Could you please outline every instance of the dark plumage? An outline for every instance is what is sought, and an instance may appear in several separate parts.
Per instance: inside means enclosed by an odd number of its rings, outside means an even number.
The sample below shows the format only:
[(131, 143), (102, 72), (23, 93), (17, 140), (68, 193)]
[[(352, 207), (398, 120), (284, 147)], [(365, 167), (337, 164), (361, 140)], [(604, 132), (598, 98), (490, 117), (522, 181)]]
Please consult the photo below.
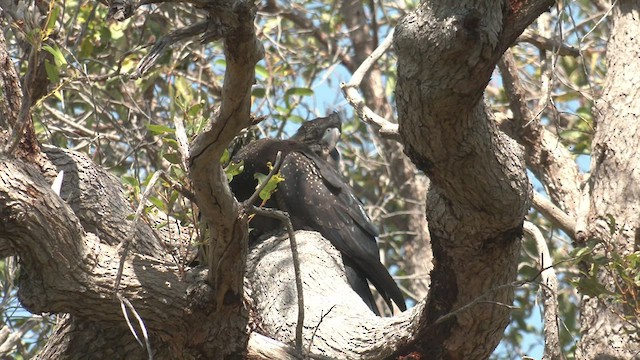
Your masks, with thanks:
[[(378, 247), (376, 242), (377, 230), (364, 211), (362, 204), (354, 195), (353, 191), (336, 170), (335, 165), (325, 159), (331, 159), (339, 136), (340, 120), (337, 113), (305, 123), (290, 140), (261, 139), (244, 146), (232, 161), (244, 161), (244, 171), (233, 179), (231, 187), (238, 200), (243, 201), (249, 198), (258, 183), (253, 176), (254, 172), (268, 173), (267, 162), (274, 162), (278, 151), (282, 151), (283, 159), (280, 171), (284, 179), (266, 206), (281, 209), (289, 213), (294, 229), (301, 229), (318, 231), (336, 247), (342, 255), (348, 280), (354, 290), (376, 314), (379, 314), (368, 285), (367, 279), (373, 284), (391, 308), (391, 299), (402, 310), (406, 309), (403, 296), (397, 285), (379, 259)], [(255, 237), (282, 226), (276, 220), (257, 217), (250, 223)]]

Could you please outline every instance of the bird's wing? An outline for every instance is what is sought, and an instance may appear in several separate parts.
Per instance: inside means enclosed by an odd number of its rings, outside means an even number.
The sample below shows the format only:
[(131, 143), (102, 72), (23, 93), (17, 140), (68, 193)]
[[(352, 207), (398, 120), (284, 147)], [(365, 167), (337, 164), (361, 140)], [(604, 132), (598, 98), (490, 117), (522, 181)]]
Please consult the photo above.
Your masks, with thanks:
[(364, 212), (362, 204), (354, 195), (350, 187), (341, 178), (339, 174), (324, 161), (313, 154), (307, 154), (300, 152), (291, 152), (285, 157), (281, 169), (284, 180), (279, 186), (277, 194), (278, 200), (289, 213), (294, 227), (318, 231), (334, 245), (342, 254), (353, 262), (357, 271), (361, 271), (378, 290), (389, 304), (392, 298), (401, 309), (405, 308), (404, 299), (401, 292), (385, 267), (380, 262), (376, 239), (377, 231)]

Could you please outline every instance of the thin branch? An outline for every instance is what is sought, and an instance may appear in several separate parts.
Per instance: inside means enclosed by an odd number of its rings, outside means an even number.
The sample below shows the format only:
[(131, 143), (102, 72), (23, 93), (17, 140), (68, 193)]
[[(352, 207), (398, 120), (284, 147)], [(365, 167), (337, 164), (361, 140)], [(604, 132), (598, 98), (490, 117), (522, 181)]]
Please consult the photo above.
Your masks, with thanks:
[[(499, 126), (526, 147), (526, 164), (542, 182), (554, 203), (563, 205), (563, 211), (573, 218), (580, 198), (580, 175), (576, 164), (568, 149), (563, 145), (557, 135), (539, 123), (531, 120), (536, 117), (527, 106), (527, 94), (519, 78), (517, 65), (512, 52), (507, 50), (498, 64), (502, 77), (510, 108), (513, 112), (513, 122), (505, 122)], [(571, 225), (572, 222), (559, 221), (570, 236), (574, 236), (575, 225)], [(562, 220), (562, 217), (555, 220)]]
[(559, 318), (559, 313), (557, 295), (558, 283), (556, 275), (552, 265), (552, 261), (547, 244), (542, 234), (536, 225), (528, 221), (524, 221), (524, 232), (528, 234), (534, 239), (540, 258), (540, 265), (543, 270), (540, 273), (542, 284), (541, 288), (542, 290), (544, 309), (544, 328), (545, 340), (544, 359), (554, 360), (563, 358), (559, 337), (560, 330), (558, 322)]
[(315, 327), (308, 345), (307, 352), (309, 354), (311, 354), (311, 349), (316, 333), (323, 321), (325, 317), (329, 315), (336, 305), (334, 303), (325, 314), (325, 312), (322, 313), (318, 322)]
[(193, 203), (197, 204), (195, 196), (195, 194), (189, 189), (182, 184), (177, 182), (170, 178), (165, 174), (163, 173), (161, 176), (161, 178), (170, 184), (171, 188), (177, 191), (183, 196)]
[(291, 221), (288, 214), (286, 212), (270, 208), (261, 208), (251, 205), (248, 208), (251, 213), (277, 219), (284, 223), (287, 230), (292, 256), (296, 284), (298, 311), (298, 315), (296, 327), (296, 347), (301, 355), (302, 353), (302, 335), (304, 323), (304, 300), (300, 267), (300, 263), (295, 235)]
[(263, 182), (259, 185), (251, 196), (244, 202), (246, 207), (252, 206), (255, 202), (260, 194), (268, 184), (271, 179), (275, 174), (279, 172), (281, 166), (284, 159), (281, 152), (278, 151), (273, 167)]
[(298, 316), (296, 328), (296, 347), (301, 355), (302, 353), (302, 334), (304, 322), (304, 303), (303, 292), (300, 268), (300, 264), (294, 230), (290, 219), (287, 213), (279, 210), (268, 208), (260, 208), (253, 205), (262, 191), (274, 175), (279, 172), (281, 166), (284, 159), (280, 150), (277, 154), (273, 167), (265, 179), (249, 198), (242, 203), (248, 213), (274, 218), (280, 220), (285, 226), (287, 230), (292, 254), (296, 284), (298, 308)]
[(393, 38), (394, 30), (392, 29), (385, 39), (358, 68), (353, 74), (351, 80), (347, 83), (341, 83), (340, 86), (346, 99), (356, 111), (358, 115), (365, 123), (375, 125), (381, 129), (377, 130), (382, 137), (399, 141), (400, 137), (398, 131), (398, 124), (392, 123), (377, 114), (365, 104), (364, 100), (357, 90), (366, 74), (380, 57), (390, 48), (393, 42)]
[(205, 33), (210, 22), (204, 21), (189, 26), (185, 28), (176, 30), (164, 36), (156, 42), (149, 52), (140, 62), (135, 73), (129, 76), (132, 79), (137, 79), (141, 77), (155, 64), (162, 54), (175, 43), (197, 35)]
[(179, 116), (174, 116), (175, 133), (178, 144), (178, 147), (181, 155), (181, 159), (184, 169), (188, 174), (189, 170), (189, 145), (183, 120), (183, 118)]
[(558, 226), (569, 236), (573, 238), (575, 237), (576, 229), (576, 221), (559, 208), (553, 204), (550, 200), (536, 192), (534, 192), (532, 200), (534, 208), (544, 215), (548, 219)]
[[(130, 330), (134, 336), (141, 346), (145, 347), (148, 354), (148, 360), (153, 360), (153, 354), (147, 329), (145, 324), (143, 320), (133, 305), (130, 301), (120, 294), (116, 294), (120, 302), (122, 310)], [(127, 309), (133, 313), (135, 317), (142, 332), (143, 337), (145, 341), (143, 345), (140, 341), (138, 336), (133, 326), (130, 322), (128, 317), (128, 313)]]
[(529, 43), (533, 45), (541, 50), (546, 50), (554, 52), (561, 56), (580, 57), (580, 50), (572, 46), (567, 45), (558, 40), (548, 38), (537, 33), (532, 30), (528, 29), (523, 32), (523, 34), (516, 40), (519, 42), (525, 42)]
[(42, 322), (42, 317), (40, 316), (34, 315), (23, 323), (17, 331), (12, 332), (8, 325), (3, 326), (0, 330), (0, 355), (4, 360), (5, 357), (10, 359), (9, 355), (12, 349), (19, 344), (26, 334), (31, 331), (31, 329)]
[(30, 109), (33, 101), (30, 88), (36, 76), (39, 58), (39, 46), (32, 45), (27, 67), (27, 71), (25, 75), (24, 82), (22, 103), (20, 109), (17, 120), (12, 129), (11, 137), (9, 142), (4, 150), (4, 153), (13, 154), (21, 141), (28, 123), (32, 121), (30, 113)]
[(140, 199), (138, 206), (131, 224), (130, 235), (119, 245), (121, 254), (119, 265), (114, 288), (115, 295), (118, 295), (119, 287), (121, 280), (127, 255), (136, 233), (136, 228), (140, 217), (145, 207), (146, 202), (155, 184), (163, 173), (163, 171), (159, 170), (154, 173)]

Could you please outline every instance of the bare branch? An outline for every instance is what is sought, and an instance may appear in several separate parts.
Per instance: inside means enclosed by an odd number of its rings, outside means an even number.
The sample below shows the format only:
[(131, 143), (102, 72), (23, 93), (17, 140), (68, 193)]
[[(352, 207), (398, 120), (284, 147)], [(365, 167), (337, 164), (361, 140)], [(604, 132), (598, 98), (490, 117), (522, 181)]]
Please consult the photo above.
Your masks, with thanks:
[(526, 101), (526, 93), (519, 79), (517, 66), (512, 52), (507, 50), (498, 65), (502, 75), (505, 89), (510, 103), (510, 107), (514, 114), (513, 123), (506, 122), (501, 125), (501, 129), (509, 134), (525, 146), (527, 166), (542, 182), (552, 201), (571, 217), (575, 217), (575, 211), (580, 198), (580, 177), (577, 166), (570, 152), (561, 142), (556, 134), (548, 130), (538, 122), (532, 120), (535, 116), (528, 107)]
[(519, 42), (526, 42), (531, 44), (542, 50), (551, 51), (561, 56), (580, 57), (580, 50), (572, 46), (567, 45), (556, 39), (551, 39), (541, 35), (530, 29), (526, 29), (523, 33), (517, 40)]
[(208, 22), (204, 21), (189, 26), (185, 28), (176, 30), (166, 35), (157, 41), (146, 56), (141, 60), (137, 68), (136, 73), (130, 75), (130, 78), (134, 80), (139, 78), (145, 74), (157, 61), (164, 52), (177, 42), (202, 34), (208, 29)]
[(298, 311), (298, 316), (296, 324), (296, 336), (295, 338), (296, 348), (301, 355), (303, 353), (302, 342), (302, 334), (304, 323), (304, 301), (302, 281), (300, 267), (300, 263), (295, 235), (291, 221), (287, 213), (279, 210), (268, 208), (261, 208), (251, 205), (249, 209), (251, 212), (260, 215), (278, 219), (284, 224), (287, 231), (292, 255), (294, 270), (296, 287)]
[(357, 91), (365, 75), (382, 55), (391, 47), (393, 40), (394, 30), (392, 29), (385, 39), (359, 67), (353, 74), (351, 80), (347, 83), (341, 83), (340, 86), (346, 99), (356, 111), (361, 120), (368, 124), (375, 125), (380, 128), (378, 131), (382, 137), (399, 141), (400, 139), (398, 132), (398, 125), (390, 122), (377, 114), (366, 105), (363, 98)]
[(540, 258), (540, 266), (542, 270), (540, 274), (541, 278), (544, 309), (544, 328), (545, 340), (544, 359), (556, 360), (563, 358), (561, 348), (559, 337), (560, 332), (559, 325), (559, 313), (557, 295), (558, 283), (556, 275), (552, 265), (552, 261), (547, 244), (542, 234), (536, 225), (528, 221), (525, 221), (523, 230), (532, 237), (536, 244)]
[(126, 258), (128, 254), (131, 244), (134, 240), (136, 233), (136, 227), (140, 217), (146, 205), (146, 202), (151, 193), (151, 192), (157, 181), (164, 172), (160, 170), (154, 173), (141, 197), (131, 225), (129, 236), (123, 240), (119, 247), (121, 253), (120, 258), (120, 262), (114, 286), (115, 291), (115, 295), (118, 295), (121, 278), (122, 276)]
[(534, 207), (548, 219), (558, 226), (569, 236), (573, 238), (575, 237), (576, 227), (576, 221), (555, 205), (545, 197), (536, 192), (534, 192), (532, 200)]
[(302, 334), (304, 323), (304, 300), (300, 268), (300, 264), (295, 235), (290, 218), (286, 212), (281, 211), (269, 208), (260, 208), (253, 205), (261, 192), (262, 192), (274, 175), (278, 173), (285, 158), (279, 150), (278, 152), (273, 167), (267, 176), (254, 192), (247, 200), (242, 203), (247, 212), (277, 219), (283, 223), (288, 233), (292, 255), (296, 283), (296, 287), (298, 303), (298, 318), (296, 326), (296, 348), (301, 355), (303, 353), (302, 342)]
[[(145, 324), (143, 320), (131, 302), (120, 294), (117, 294), (117, 297), (120, 302), (122, 311), (125, 318), (128, 326), (130, 330), (140, 345), (146, 349), (148, 356), (148, 360), (153, 360), (153, 352), (151, 346), (147, 329)], [(139, 328), (141, 329), (144, 340), (144, 345), (140, 340), (138, 335), (130, 321), (128, 315), (127, 309), (133, 313), (138, 323)]]

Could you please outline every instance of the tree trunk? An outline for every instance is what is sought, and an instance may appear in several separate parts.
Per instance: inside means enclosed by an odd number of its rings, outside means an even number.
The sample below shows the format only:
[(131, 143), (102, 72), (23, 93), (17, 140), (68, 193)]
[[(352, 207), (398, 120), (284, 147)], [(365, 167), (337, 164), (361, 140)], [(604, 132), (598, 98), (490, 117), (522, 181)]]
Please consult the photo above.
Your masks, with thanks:
[[(611, 34), (607, 49), (607, 76), (602, 95), (595, 108), (596, 129), (591, 160), (591, 197), (589, 219), (589, 235), (598, 241), (595, 256), (602, 256), (610, 262), (619, 261), (638, 249), (640, 226), (638, 214), (640, 210), (640, 174), (637, 169), (640, 162), (640, 124), (638, 120), (640, 112), (640, 27), (638, 16), (640, 1), (618, 1), (613, 8)], [(640, 353), (640, 343), (637, 314), (632, 311), (638, 306), (637, 300), (627, 296), (638, 291), (637, 285), (626, 283), (615, 272), (613, 266), (601, 266), (596, 275), (599, 282), (608, 290), (623, 295), (619, 300), (607, 295), (595, 297), (583, 294), (581, 306), (581, 336), (576, 359), (635, 359)], [(624, 316), (631, 316), (630, 322), (625, 320)]]
[[(295, 290), (287, 244), (274, 236), (247, 252), (245, 212), (231, 196), (219, 160), (223, 150), (242, 127), (249, 124), (250, 95), (254, 66), (262, 54), (253, 30), (253, 7), (239, 1), (228, 13), (222, 10), (223, 21), (210, 26), (204, 36), (224, 37), (227, 65), (221, 109), (211, 128), (200, 135), (192, 146), (189, 162), (193, 188), (204, 218), (213, 229), (210, 269), (194, 268), (182, 274), (163, 249), (163, 236), (143, 222), (135, 223), (127, 217), (132, 212), (116, 180), (80, 154), (53, 148), (46, 150), (53, 165), (65, 169), (61, 195), (52, 191), (42, 169), (4, 154), (0, 162), (0, 247), (2, 253), (21, 257), (20, 300), (32, 312), (69, 313), (41, 356), (81, 358), (89, 352), (104, 358), (138, 358), (147, 350), (137, 350), (128, 333), (123, 307), (138, 335), (146, 328), (155, 358), (235, 358), (269, 352), (254, 349), (265, 344), (252, 331), (292, 345), (297, 314)], [(482, 100), (482, 93), (499, 58), (528, 24), (550, 5), (550, 1), (526, 2), (489, 4), (463, 1), (452, 4), (425, 1), (398, 26), (395, 41), (399, 61), (397, 96), (400, 130), (406, 153), (432, 180), (426, 205), (435, 261), (429, 294), (415, 308), (391, 318), (375, 318), (346, 284), (339, 255), (318, 234), (298, 233), (305, 297), (304, 349), (341, 358), (379, 358), (409, 355), (429, 359), (486, 359), (498, 343), (508, 321), (516, 270), (523, 220), (528, 208), (529, 187), (521, 148), (500, 132)], [(122, 240), (132, 238), (132, 252), (125, 258), (122, 282), (115, 290)], [(108, 330), (115, 336), (113, 354), (101, 340)], [(89, 344), (78, 348), (80, 333)], [(245, 279), (245, 255), (250, 260)], [(138, 324), (133, 313), (139, 315), (143, 324)], [(217, 9), (209, 8), (212, 18)]]

